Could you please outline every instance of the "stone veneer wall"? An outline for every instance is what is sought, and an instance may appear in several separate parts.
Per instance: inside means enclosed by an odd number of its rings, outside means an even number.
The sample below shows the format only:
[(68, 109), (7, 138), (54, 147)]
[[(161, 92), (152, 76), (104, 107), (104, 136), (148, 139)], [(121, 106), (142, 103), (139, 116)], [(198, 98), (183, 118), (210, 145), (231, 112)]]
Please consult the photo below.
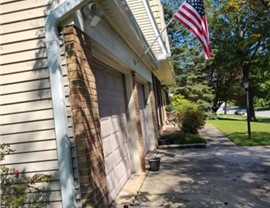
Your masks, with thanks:
[(69, 93), (71, 105), (73, 124), (77, 154), (78, 167), (79, 171), (79, 178), (81, 194), (81, 198), (83, 207), (108, 207), (108, 202), (107, 198), (108, 192), (106, 182), (105, 168), (102, 143), (100, 132), (100, 124), (98, 106), (97, 92), (95, 78), (91, 68), (92, 57), (91, 48), (91, 41), (88, 35), (87, 35), (74, 26), (65, 26), (63, 30), (65, 45), (67, 65), (69, 84), (70, 93)]

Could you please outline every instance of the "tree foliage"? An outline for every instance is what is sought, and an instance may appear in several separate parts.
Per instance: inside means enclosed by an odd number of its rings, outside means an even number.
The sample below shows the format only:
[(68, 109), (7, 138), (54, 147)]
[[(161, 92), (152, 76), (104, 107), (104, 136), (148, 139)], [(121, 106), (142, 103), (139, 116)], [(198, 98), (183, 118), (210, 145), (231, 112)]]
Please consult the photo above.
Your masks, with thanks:
[[(205, 66), (202, 50), (201, 43), (197, 40), (193, 34), (177, 21), (173, 21), (168, 27), (167, 30), (170, 41), (171, 51), (171, 57), (173, 65), (175, 70), (176, 78), (176, 85), (171, 88), (171, 91), (175, 94), (181, 94), (187, 99), (199, 105), (203, 109), (209, 109), (213, 98), (211, 88), (208, 83), (208, 76), (205, 70)], [(163, 2), (165, 16), (165, 20), (168, 22), (173, 16), (174, 13), (180, 5), (171, 0)]]
[[(229, 102), (233, 102), (237, 105), (245, 105), (244, 92), (242, 81), (245, 76), (250, 80), (250, 86), (249, 90), (250, 96), (251, 115), (255, 120), (254, 107), (254, 101), (256, 106), (262, 105), (269, 105), (270, 93), (270, 75), (269, 70), (270, 66), (270, 32), (269, 28), (270, 16), (270, 4), (269, 0), (227, 0), (223, 1), (217, 0), (204, 0), (210, 33), (210, 40), (213, 54), (205, 66), (202, 60), (202, 51), (199, 41), (195, 39), (193, 35), (175, 20), (169, 27), (168, 32), (171, 44), (172, 58), (176, 73), (177, 84), (173, 89), (175, 93), (183, 94), (186, 98), (194, 102), (199, 102), (200, 99), (207, 102), (212, 98), (213, 104), (213, 109), (217, 110), (221, 103), (225, 101)], [(165, 19), (169, 20), (179, 6), (172, 0), (164, 0)], [(211, 97), (211, 89), (209, 85), (213, 88), (213, 97)]]
[[(221, 101), (234, 100), (239, 103), (242, 102), (238, 98), (243, 99), (243, 87), (241, 86), (243, 77), (249, 78), (251, 84), (250, 91), (251, 98), (250, 101), (250, 106), (253, 107), (253, 101), (253, 97), (262, 98), (262, 94), (266, 99), (267, 95), (259, 93), (262, 89), (260, 85), (262, 84), (264, 89), (268, 89), (268, 84), (266, 80), (269, 76), (267, 72), (269, 68), (269, 44), (270, 40), (269, 25), (270, 16), (269, 5), (269, 1), (257, 0), (258, 1), (236, 0), (219, 1), (207, 0), (208, 3), (211, 8), (211, 12), (209, 12), (209, 22), (211, 34), (211, 44), (214, 52), (212, 61), (208, 66), (212, 85), (215, 90), (215, 104), (218, 105)], [(252, 107), (252, 117), (255, 117), (253, 108)]]

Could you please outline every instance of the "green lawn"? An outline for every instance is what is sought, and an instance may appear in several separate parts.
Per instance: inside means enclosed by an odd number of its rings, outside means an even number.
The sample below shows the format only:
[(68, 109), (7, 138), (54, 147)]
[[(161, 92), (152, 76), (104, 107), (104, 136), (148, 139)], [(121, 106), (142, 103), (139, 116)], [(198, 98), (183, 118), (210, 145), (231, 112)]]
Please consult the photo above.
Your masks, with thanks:
[(250, 123), (251, 127), (251, 137), (250, 141), (248, 138), (247, 131), (247, 124), (246, 117), (242, 116), (235, 116), (227, 117), (227, 116), (221, 118), (217, 120), (208, 120), (206, 123), (212, 124), (237, 145), (242, 146), (251, 146), (266, 145), (270, 145), (270, 123), (266, 122), (270, 120), (264, 119), (260, 119), (260, 122), (252, 122)]

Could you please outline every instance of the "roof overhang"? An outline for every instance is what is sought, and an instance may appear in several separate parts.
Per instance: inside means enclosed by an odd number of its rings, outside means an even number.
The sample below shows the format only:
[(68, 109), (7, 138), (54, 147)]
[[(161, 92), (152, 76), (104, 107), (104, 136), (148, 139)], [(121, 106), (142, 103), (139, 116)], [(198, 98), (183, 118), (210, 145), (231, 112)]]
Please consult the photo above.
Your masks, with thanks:
[(140, 61), (150, 68), (151, 71), (154, 71), (160, 68), (160, 64), (152, 50), (149, 50), (144, 56), (143, 55), (149, 47), (149, 45), (142, 32), (137, 22), (127, 4), (125, 0), (104, 0), (100, 1), (95, 1), (103, 11), (105, 16), (106, 21), (115, 28), (117, 29), (116, 31), (119, 35), (135, 53), (137, 56), (137, 61), (143, 56), (143, 57)]
[[(163, 84), (168, 85), (174, 84), (175, 82), (173, 65), (169, 62), (170, 53), (170, 49), (168, 37), (166, 31), (166, 27), (164, 19), (163, 10), (162, 6), (159, 0), (153, 0), (151, 4), (155, 6), (152, 8), (149, 0), (127, 0), (128, 5), (133, 12), (134, 16), (141, 27), (142, 32), (144, 33), (146, 38), (148, 42), (151, 46), (155, 55), (161, 66), (158, 71), (154, 71), (154, 74)], [(155, 14), (151, 11), (154, 10)], [(159, 22), (159, 24), (156, 23)]]
[(166, 86), (174, 85), (175, 83), (175, 74), (171, 61), (167, 59), (164, 59), (159, 61), (161, 65), (160, 69), (153, 72), (156, 77), (160, 80), (161, 84), (168, 85)]

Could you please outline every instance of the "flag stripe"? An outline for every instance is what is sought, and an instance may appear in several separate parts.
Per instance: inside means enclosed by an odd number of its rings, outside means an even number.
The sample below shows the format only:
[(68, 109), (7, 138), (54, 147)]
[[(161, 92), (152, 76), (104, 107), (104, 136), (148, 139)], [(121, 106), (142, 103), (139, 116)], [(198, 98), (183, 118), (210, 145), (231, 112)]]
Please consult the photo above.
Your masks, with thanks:
[(190, 30), (194, 33), (194, 34), (202, 43), (205, 49), (206, 47), (207, 49), (207, 39), (206, 39), (204, 34), (206, 33), (204, 31), (203, 33), (202, 25), (199, 25), (199, 26), (195, 24), (192, 23), (194, 23), (193, 20), (184, 14), (182, 16), (182, 11), (181, 13), (180, 11), (181, 15), (177, 16), (176, 18), (184, 25)]
[(209, 54), (207, 45), (206, 41), (207, 42), (204, 36), (201, 35), (201, 33), (199, 33), (197, 28), (195, 27), (190, 26), (188, 20), (183, 19), (179, 20), (180, 22), (190, 30), (193, 32), (193, 33), (199, 40), (202, 44), (203, 46), (204, 52), (207, 58), (209, 58), (210, 54)]
[(186, 0), (179, 8), (177, 12), (175, 13), (174, 18), (190, 30), (202, 44), (203, 45), (204, 55), (206, 60), (210, 57), (211, 53), (211, 51), (209, 41), (209, 37), (208, 26), (206, 18), (204, 11), (203, 1), (201, 0)]
[(193, 17), (195, 16), (193, 16), (188, 13), (186, 13), (182, 11), (181, 10), (178, 14), (180, 15), (178, 17), (180, 18), (177, 20), (181, 21), (181, 19), (185, 19), (189, 22), (191, 23), (188, 25), (196, 27), (199, 31), (200, 33), (202, 30), (202, 29), (201, 25), (197, 22), (196, 23), (196, 19)]
[(194, 10), (194, 8), (188, 4), (184, 5), (183, 6), (183, 10), (180, 11), (184, 12), (185, 10), (185, 13), (189, 16), (194, 19), (196, 19), (196, 24), (199, 25), (200, 25), (201, 19), (200, 21), (200, 16), (196, 10)]

